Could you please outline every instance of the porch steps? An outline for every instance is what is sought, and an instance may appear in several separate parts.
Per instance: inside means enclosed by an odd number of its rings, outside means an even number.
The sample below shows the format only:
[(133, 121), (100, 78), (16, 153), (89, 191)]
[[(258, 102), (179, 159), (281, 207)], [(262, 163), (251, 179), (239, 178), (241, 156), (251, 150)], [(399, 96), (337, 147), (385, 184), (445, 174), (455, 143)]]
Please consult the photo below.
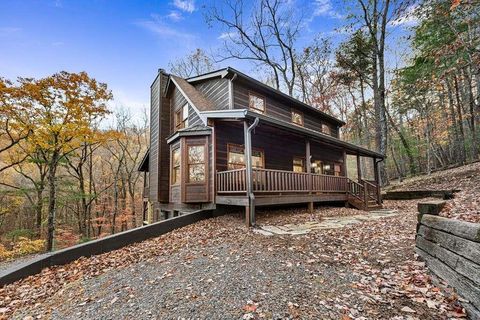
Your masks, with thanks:
[(369, 211), (377, 210), (383, 208), (381, 204), (377, 204), (377, 202), (375, 201), (368, 201), (366, 204), (364, 201), (360, 200), (357, 198), (349, 196), (348, 199), (348, 203), (352, 206), (360, 210)]

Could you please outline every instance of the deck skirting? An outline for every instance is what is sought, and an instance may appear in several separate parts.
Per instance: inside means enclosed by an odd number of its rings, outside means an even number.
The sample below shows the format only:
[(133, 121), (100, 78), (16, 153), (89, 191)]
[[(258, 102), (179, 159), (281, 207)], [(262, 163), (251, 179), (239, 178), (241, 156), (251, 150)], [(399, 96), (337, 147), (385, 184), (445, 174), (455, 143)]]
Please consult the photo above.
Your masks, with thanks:
[[(321, 202), (326, 202), (347, 201), (347, 193), (329, 193), (327, 194), (293, 194), (287, 195), (283, 194), (269, 195), (255, 195), (255, 205), (258, 206), (274, 205), (279, 204), (293, 204), (298, 203)], [(242, 206), (248, 206), (248, 198), (244, 195), (216, 195), (216, 204)]]

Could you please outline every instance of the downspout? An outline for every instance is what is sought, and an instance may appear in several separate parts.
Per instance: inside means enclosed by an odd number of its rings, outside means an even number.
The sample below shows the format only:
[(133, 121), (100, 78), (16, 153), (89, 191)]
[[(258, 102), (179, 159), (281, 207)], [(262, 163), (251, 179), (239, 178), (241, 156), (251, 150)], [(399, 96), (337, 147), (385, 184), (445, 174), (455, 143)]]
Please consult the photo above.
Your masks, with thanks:
[(252, 172), (253, 174), (252, 165), (252, 157), (251, 159), (252, 152), (251, 137), (251, 133), (259, 123), (259, 118), (256, 117), (253, 123), (249, 127), (246, 121), (244, 122), (245, 142), (246, 173), (247, 192), (249, 211), (249, 221), (247, 221), (247, 224), (255, 225), (255, 197), (253, 191), (253, 187)]

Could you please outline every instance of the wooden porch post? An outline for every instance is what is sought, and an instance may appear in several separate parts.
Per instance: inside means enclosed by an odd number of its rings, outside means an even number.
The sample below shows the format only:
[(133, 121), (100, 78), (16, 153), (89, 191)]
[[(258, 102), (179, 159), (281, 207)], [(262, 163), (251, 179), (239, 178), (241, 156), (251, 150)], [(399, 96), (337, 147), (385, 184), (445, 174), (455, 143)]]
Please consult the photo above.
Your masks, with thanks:
[(362, 178), (362, 174), (360, 160), (360, 156), (358, 152), (357, 154), (357, 169), (358, 179), (358, 183), (360, 183)]
[[(311, 155), (310, 144), (310, 140), (307, 139), (306, 142), (306, 171), (308, 174), (308, 183), (309, 195), (313, 194), (312, 193), (312, 183), (311, 164)], [(314, 203), (309, 201), (308, 205), (308, 209), (309, 213), (313, 213), (314, 209)]]

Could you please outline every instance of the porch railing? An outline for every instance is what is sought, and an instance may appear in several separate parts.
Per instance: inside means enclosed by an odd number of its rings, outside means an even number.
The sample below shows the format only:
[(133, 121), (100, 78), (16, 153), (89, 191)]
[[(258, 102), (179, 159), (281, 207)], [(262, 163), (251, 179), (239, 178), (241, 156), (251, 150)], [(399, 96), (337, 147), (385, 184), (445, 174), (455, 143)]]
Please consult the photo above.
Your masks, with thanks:
[(349, 196), (356, 198), (361, 201), (367, 204), (373, 202), (380, 205), (380, 189), (378, 185), (362, 179), (361, 183), (348, 179), (348, 192)]
[[(348, 192), (347, 185), (348, 178), (339, 176), (335, 176), (279, 170), (267, 169), (252, 169), (253, 191), (256, 193), (280, 193), (284, 192), (295, 193), (322, 192)], [(217, 181), (217, 193), (246, 193), (246, 169), (237, 169), (235, 170), (222, 171), (216, 173)]]

